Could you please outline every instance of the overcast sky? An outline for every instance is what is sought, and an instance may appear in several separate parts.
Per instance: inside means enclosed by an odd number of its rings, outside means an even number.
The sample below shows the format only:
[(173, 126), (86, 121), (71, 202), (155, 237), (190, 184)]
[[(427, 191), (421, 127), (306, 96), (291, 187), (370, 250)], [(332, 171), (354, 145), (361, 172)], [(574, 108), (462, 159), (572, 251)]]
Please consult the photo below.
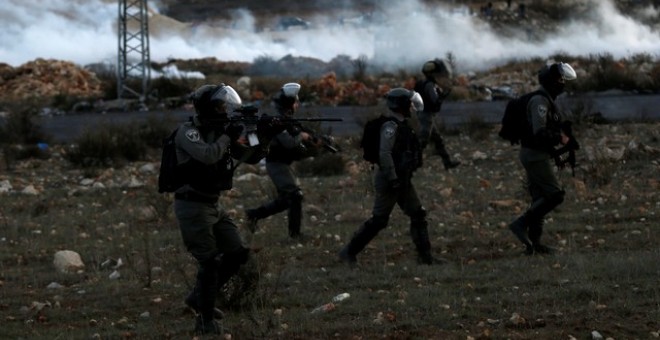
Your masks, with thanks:
[[(254, 20), (247, 11), (237, 11), (235, 25), (242, 30), (230, 31), (214, 27), (184, 23), (161, 24), (162, 20), (153, 23), (151, 27), (150, 49), (151, 59), (159, 62), (171, 57), (180, 59), (212, 57), (228, 61), (252, 61), (255, 57), (268, 56), (277, 59), (288, 54), (318, 58), (327, 61), (340, 54), (356, 57), (365, 55), (371, 62), (401, 68), (435, 57), (443, 57), (450, 51), (464, 70), (482, 69), (512, 58), (545, 57), (557, 52), (563, 52), (573, 55), (587, 55), (609, 53), (618, 58), (638, 53), (647, 53), (660, 58), (660, 34), (617, 12), (608, 0), (594, 1), (589, 19), (581, 22), (565, 22), (559, 34), (543, 37), (540, 43), (530, 41), (526, 34), (543, 35), (532, 28), (527, 32), (523, 30), (515, 37), (501, 37), (476, 17), (468, 15), (467, 11), (445, 8), (425, 8), (415, 0), (393, 2), (385, 9), (397, 21), (371, 25), (367, 28), (331, 26), (327, 17), (305, 18), (315, 25), (325, 29), (293, 30), (283, 35), (279, 33), (254, 33)], [(116, 24), (118, 11), (117, 1), (87, 0), (2, 0), (0, 19), (3, 23), (3, 29), (0, 33), (0, 61), (15, 66), (39, 58), (66, 60), (82, 65), (98, 62), (116, 63), (118, 44)], [(639, 8), (651, 17), (659, 15), (654, 8)], [(158, 2), (148, 2), (154, 10), (158, 12)]]

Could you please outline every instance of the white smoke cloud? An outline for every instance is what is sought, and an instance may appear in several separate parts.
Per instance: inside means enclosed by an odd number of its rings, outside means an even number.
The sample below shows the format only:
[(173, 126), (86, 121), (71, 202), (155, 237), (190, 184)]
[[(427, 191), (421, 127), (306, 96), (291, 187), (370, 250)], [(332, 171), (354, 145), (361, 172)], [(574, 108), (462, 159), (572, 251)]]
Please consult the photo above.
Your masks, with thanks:
[[(501, 36), (477, 17), (469, 14), (467, 10), (440, 6), (427, 7), (419, 1), (388, 2), (381, 10), (382, 14), (367, 27), (356, 25), (328, 25), (337, 21), (327, 17), (306, 18), (314, 24), (310, 30), (294, 29), (284, 32), (271, 31), (255, 32), (256, 21), (247, 10), (237, 10), (232, 13), (236, 19), (230, 29), (215, 25), (182, 23), (158, 15), (159, 2), (149, 2), (152, 11), (150, 46), (151, 60), (162, 62), (170, 58), (182, 59), (212, 57), (228, 61), (251, 61), (258, 57), (267, 56), (277, 59), (287, 55), (312, 57), (327, 61), (338, 55), (347, 55), (354, 58), (365, 55), (371, 63), (399, 68), (416, 67), (426, 59), (445, 56), (449, 51), (453, 54), (462, 70), (478, 70), (512, 59), (543, 57), (559, 52), (577, 55), (608, 53), (618, 58), (637, 53), (648, 53), (655, 56), (660, 55), (660, 33), (618, 12), (609, 0), (590, 2), (591, 11), (585, 20), (564, 23), (557, 34), (545, 36), (533, 28), (511, 36)], [(0, 12), (0, 19), (5, 24), (0, 35), (0, 61), (16, 66), (38, 58), (48, 58), (72, 61), (82, 65), (99, 62), (116, 62), (118, 49), (117, 28), (118, 3), (113, 0), (4, 0)], [(527, 39), (528, 33), (543, 37), (540, 41)], [(650, 16), (658, 13), (654, 8), (642, 8)]]

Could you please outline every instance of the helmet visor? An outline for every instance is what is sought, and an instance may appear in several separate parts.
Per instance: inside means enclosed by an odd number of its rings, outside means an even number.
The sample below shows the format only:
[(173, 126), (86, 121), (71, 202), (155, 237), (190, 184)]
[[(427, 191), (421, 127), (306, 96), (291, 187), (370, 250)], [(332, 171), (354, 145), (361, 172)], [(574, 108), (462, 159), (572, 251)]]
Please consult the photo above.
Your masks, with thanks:
[(410, 101), (416, 111), (423, 111), (424, 107), (423, 99), (422, 98), (420, 94), (414, 91), (412, 91), (412, 95), (411, 96)]
[(301, 85), (297, 83), (288, 83), (283, 85), (282, 90), (282, 91), (285, 96), (295, 98), (298, 94), (301, 88)]
[(562, 62), (558, 64), (558, 70), (561, 77), (561, 81), (566, 81), (575, 80), (577, 77), (575, 70), (568, 64)]
[(213, 95), (211, 99), (211, 103), (225, 104), (225, 112), (228, 113), (232, 112), (241, 107), (242, 101), (240, 97), (236, 91), (230, 86), (221, 86)]

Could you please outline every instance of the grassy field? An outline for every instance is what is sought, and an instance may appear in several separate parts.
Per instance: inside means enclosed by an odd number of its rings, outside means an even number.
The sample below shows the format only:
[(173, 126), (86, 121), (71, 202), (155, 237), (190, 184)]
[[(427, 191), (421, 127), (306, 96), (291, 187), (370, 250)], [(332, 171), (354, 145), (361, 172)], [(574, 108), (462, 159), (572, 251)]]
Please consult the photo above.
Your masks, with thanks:
[[(389, 225), (358, 257), (359, 267), (353, 270), (337, 261), (336, 253), (369, 214), (373, 198), (369, 168), (360, 158), (355, 139), (342, 139), (342, 157), (324, 161), (345, 163), (342, 175), (300, 177), (305, 196), (304, 243), (288, 240), (285, 213), (263, 220), (257, 233), (244, 237), (258, 252), (218, 302), (225, 312), (224, 339), (596, 339), (594, 332), (611, 339), (647, 339), (660, 337), (660, 218), (660, 123), (582, 126), (577, 132), (582, 144), (574, 179), (568, 169), (557, 173), (567, 190), (566, 202), (547, 219), (545, 240), (560, 250), (553, 256), (523, 256), (521, 247), (505, 226), (527, 206), (522, 168), (517, 161), (517, 149), (497, 138), (495, 126), (445, 133), (448, 149), (464, 164), (449, 172), (443, 170), (439, 157), (429, 155), (413, 180), (429, 214), (432, 243), (435, 253), (450, 262), (441, 266), (417, 265), (406, 218), (397, 207)], [(75, 169), (62, 158), (63, 149), (53, 145), (50, 159), (20, 161), (10, 170), (0, 170), (0, 183), (10, 184), (12, 189), (0, 194), (0, 339), (191, 339), (194, 318), (182, 302), (194, 279), (196, 264), (183, 247), (171, 206), (172, 198), (156, 192), (158, 158), (155, 151), (147, 160), (116, 168), (89, 170)], [(263, 168), (243, 164), (236, 175), (235, 188), (220, 199), (241, 226), (244, 208), (258, 205), (274, 196), (274, 189)], [(86, 267), (77, 273), (59, 273), (53, 265), (54, 252), (65, 249), (79, 252)], [(311, 312), (344, 291), (351, 296), (324, 312)]]

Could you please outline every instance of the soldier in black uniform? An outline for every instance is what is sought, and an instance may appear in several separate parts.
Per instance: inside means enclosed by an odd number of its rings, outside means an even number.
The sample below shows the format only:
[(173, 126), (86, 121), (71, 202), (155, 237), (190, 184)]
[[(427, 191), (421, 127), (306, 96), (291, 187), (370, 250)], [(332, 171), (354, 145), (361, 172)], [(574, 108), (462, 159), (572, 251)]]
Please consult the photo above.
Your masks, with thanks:
[[(287, 124), (287, 128), (275, 136), (270, 143), (269, 152), (266, 158), (266, 170), (277, 190), (278, 195), (275, 199), (256, 208), (246, 210), (246, 214), (249, 228), (254, 232), (257, 227), (257, 221), (272, 215), (288, 210), (288, 235), (293, 238), (298, 238), (302, 236), (301, 229), (303, 193), (291, 166), (294, 161), (300, 160), (310, 155), (310, 150), (318, 149), (321, 145), (319, 141), (315, 141), (312, 134), (301, 130), (300, 126), (296, 124)], [(292, 118), (299, 105), (298, 93), (300, 89), (300, 85), (296, 83), (286, 83), (273, 98), (278, 117)]]
[(213, 318), (218, 311), (214, 305), (218, 291), (239, 269), (248, 259), (249, 249), (245, 246), (233, 221), (217, 202), (221, 191), (232, 189), (232, 181), (234, 168), (229, 146), (240, 138), (242, 127), (228, 124), (228, 114), (241, 105), (241, 99), (232, 87), (223, 84), (201, 86), (190, 96), (197, 114), (179, 127), (175, 139), (179, 173), (184, 179), (184, 185), (175, 191), (174, 211), (179, 224), (183, 241), (187, 249), (198, 262), (198, 270), (195, 286), (184, 302), (198, 313), (195, 328), (196, 333), (220, 333), (220, 326)]
[(430, 141), (434, 143), (435, 153), (441, 157), (446, 170), (457, 167), (461, 162), (451, 160), (451, 158), (445, 147), (444, 140), (435, 127), (434, 120), (436, 116), (440, 111), (444, 100), (449, 94), (451, 90), (451, 85), (450, 81), (452, 74), (451, 67), (444, 60), (434, 59), (424, 63), (422, 69), (425, 79), (418, 81), (415, 85), (415, 90), (421, 95), (424, 102), (424, 109), (417, 112), (417, 116), (420, 123), (419, 136), (422, 149), (426, 148)]
[(409, 119), (412, 110), (421, 110), (424, 104), (419, 93), (402, 88), (395, 88), (388, 92), (386, 99), (391, 118), (383, 123), (380, 129), (380, 140), (378, 165), (374, 177), (375, 198), (371, 218), (364, 222), (354, 234), (348, 244), (341, 249), (338, 255), (341, 261), (350, 264), (356, 264), (356, 257), (373, 238), (383, 229), (387, 227), (390, 215), (396, 203), (410, 219), (410, 233), (418, 255), (418, 262), (424, 264), (432, 264), (438, 261), (432, 256), (425, 210), (421, 204), (411, 180), (413, 172), (422, 164), (422, 154), (417, 135), (409, 124)]
[(526, 172), (529, 185), (528, 189), (532, 199), (531, 206), (509, 226), (513, 233), (526, 247), (525, 253), (529, 255), (553, 253), (553, 249), (540, 243), (543, 230), (544, 217), (557, 206), (563, 202), (565, 194), (553, 172), (553, 155), (555, 146), (569, 144), (569, 138), (561, 129), (561, 118), (554, 101), (564, 90), (565, 82), (576, 79), (576, 73), (569, 64), (558, 62), (545, 67), (540, 70), (538, 76), (541, 92), (531, 97), (527, 105), (527, 114), (529, 129), (522, 136), (519, 158)]

